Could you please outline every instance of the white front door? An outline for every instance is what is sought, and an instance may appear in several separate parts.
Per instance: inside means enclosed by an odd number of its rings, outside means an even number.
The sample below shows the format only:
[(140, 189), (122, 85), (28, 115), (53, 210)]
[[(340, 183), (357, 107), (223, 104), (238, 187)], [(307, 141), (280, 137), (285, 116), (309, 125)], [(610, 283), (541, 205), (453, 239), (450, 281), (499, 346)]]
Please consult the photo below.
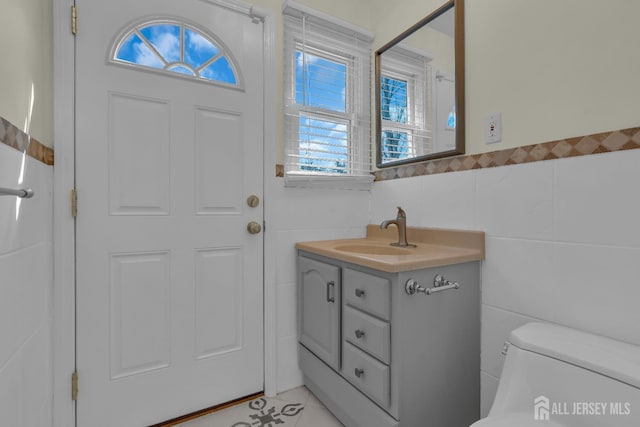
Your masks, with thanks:
[[(263, 196), (263, 24), (206, 0), (116, 0), (100, 1), (76, 0), (79, 20), (76, 42), (76, 185), (78, 193), (77, 242), (77, 370), (80, 377), (76, 424), (80, 427), (139, 427), (146, 426), (263, 390), (263, 236), (247, 232), (248, 222), (263, 223), (262, 203), (252, 208), (247, 202), (248, 195)], [(181, 75), (110, 63), (112, 49), (131, 27), (147, 21), (182, 26), (178, 36), (178, 59), (187, 62), (184, 45), (202, 42), (193, 29), (202, 29), (222, 47), (235, 73), (238, 85), (208, 83)], [(136, 48), (142, 54), (170, 55), (171, 34), (150, 44), (148, 39)]]

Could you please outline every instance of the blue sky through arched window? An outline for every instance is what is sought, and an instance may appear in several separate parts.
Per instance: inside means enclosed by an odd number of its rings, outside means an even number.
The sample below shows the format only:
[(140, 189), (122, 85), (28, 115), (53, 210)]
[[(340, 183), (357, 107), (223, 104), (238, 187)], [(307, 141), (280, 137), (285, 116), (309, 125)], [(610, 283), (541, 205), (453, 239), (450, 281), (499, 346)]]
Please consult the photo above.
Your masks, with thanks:
[(236, 72), (227, 52), (213, 40), (204, 34), (183, 24), (177, 23), (145, 23), (137, 26), (126, 34), (119, 42), (113, 58), (115, 61), (192, 77), (237, 86), (238, 80)]

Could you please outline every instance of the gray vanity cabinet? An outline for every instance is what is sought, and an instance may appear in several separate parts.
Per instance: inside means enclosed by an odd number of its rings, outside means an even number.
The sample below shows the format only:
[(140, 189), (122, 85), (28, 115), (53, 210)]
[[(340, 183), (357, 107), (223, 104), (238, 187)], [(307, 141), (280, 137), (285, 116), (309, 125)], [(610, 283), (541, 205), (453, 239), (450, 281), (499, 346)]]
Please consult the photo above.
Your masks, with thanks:
[[(479, 300), (479, 262), (472, 262), (397, 273), (384, 272), (300, 250), (298, 256), (299, 364), (304, 376), (305, 385), (334, 413), (346, 427), (467, 427), (479, 418), (480, 331)], [(432, 288), (437, 274), (458, 283), (460, 288), (409, 295), (404, 286), (410, 278), (426, 288)]]
[(324, 362), (336, 369), (340, 369), (341, 285), (340, 280), (341, 276), (339, 267), (300, 256), (298, 263), (298, 289), (300, 297), (299, 313), (299, 342), (305, 346)]

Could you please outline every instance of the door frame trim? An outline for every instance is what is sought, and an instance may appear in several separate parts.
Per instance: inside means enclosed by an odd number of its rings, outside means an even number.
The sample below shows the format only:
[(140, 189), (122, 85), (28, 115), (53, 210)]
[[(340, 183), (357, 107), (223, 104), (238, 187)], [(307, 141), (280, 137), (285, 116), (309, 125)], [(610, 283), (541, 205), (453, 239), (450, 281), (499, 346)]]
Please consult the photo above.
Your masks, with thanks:
[[(53, 373), (53, 427), (71, 427), (76, 425), (75, 403), (71, 398), (71, 376), (76, 367), (75, 300), (75, 222), (70, 213), (70, 190), (75, 186), (75, 39), (70, 30), (70, 7), (75, 4), (75, 0), (53, 0), (53, 113), (55, 154), (56, 158), (53, 173), (53, 246), (54, 250), (53, 303)], [(272, 255), (276, 237), (265, 232), (263, 253), (264, 267), (263, 277), (264, 295), (264, 387), (266, 396), (274, 396), (277, 389), (276, 380), (277, 354), (275, 260)], [(275, 64), (275, 28), (273, 13), (238, 0), (206, 0), (211, 3), (263, 20), (264, 105), (272, 105), (280, 102), (272, 82), (276, 81)], [(264, 120), (264, 156), (263, 189), (267, 201), (274, 176), (276, 129), (277, 115), (275, 109), (263, 108)], [(267, 218), (268, 204), (265, 203), (264, 217)]]
[(75, 183), (74, 131), (75, 127), (75, 40), (70, 30), (70, 10), (75, 0), (53, 0), (53, 84), (54, 90), (53, 105), (54, 143), (56, 160), (53, 170), (53, 237), (54, 259), (53, 296), (53, 423), (54, 427), (70, 427), (75, 425), (75, 403), (71, 398), (71, 376), (75, 368), (75, 222), (71, 215), (69, 194)]
[[(277, 114), (278, 108), (266, 108), (266, 105), (278, 105), (282, 102), (274, 84), (277, 80), (275, 57), (276, 48), (275, 21), (272, 13), (265, 10), (252, 7), (253, 13), (259, 12), (263, 16), (264, 46), (263, 52), (264, 56), (263, 107), (264, 120), (263, 153), (264, 164), (263, 171), (263, 192), (264, 206), (263, 217), (266, 225), (271, 219), (271, 204), (275, 180), (276, 148), (277, 123), (282, 120), (282, 116)], [(263, 313), (264, 319), (263, 324), (264, 332), (263, 336), (264, 348), (264, 392), (267, 397), (275, 397), (277, 389), (277, 306), (276, 263), (276, 237), (274, 233), (268, 232), (265, 225), (263, 244)]]

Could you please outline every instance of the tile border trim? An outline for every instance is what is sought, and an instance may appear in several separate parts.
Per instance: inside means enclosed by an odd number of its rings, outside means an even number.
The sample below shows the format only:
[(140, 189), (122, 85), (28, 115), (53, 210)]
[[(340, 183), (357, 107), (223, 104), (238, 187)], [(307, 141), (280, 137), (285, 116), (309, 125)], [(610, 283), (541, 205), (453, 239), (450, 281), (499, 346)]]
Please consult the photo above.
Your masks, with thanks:
[(613, 131), (587, 135), (483, 153), (471, 155), (463, 155), (377, 170), (373, 172), (376, 181), (382, 181), (409, 177), (512, 165), (565, 158), (627, 150), (640, 148), (640, 126)]
[(3, 143), (21, 152), (26, 152), (28, 156), (47, 165), (52, 166), (54, 165), (54, 152), (52, 148), (45, 146), (35, 139), (30, 136), (2, 117), (0, 117), (0, 143)]
[[(471, 155), (464, 155), (415, 163), (382, 169), (372, 172), (376, 181), (381, 181), (435, 174), (512, 165), (522, 164), (541, 161), (634, 149), (640, 149), (640, 127), (633, 127), (607, 132), (593, 134), (518, 147)], [(284, 177), (284, 165), (276, 164), (276, 177)]]

